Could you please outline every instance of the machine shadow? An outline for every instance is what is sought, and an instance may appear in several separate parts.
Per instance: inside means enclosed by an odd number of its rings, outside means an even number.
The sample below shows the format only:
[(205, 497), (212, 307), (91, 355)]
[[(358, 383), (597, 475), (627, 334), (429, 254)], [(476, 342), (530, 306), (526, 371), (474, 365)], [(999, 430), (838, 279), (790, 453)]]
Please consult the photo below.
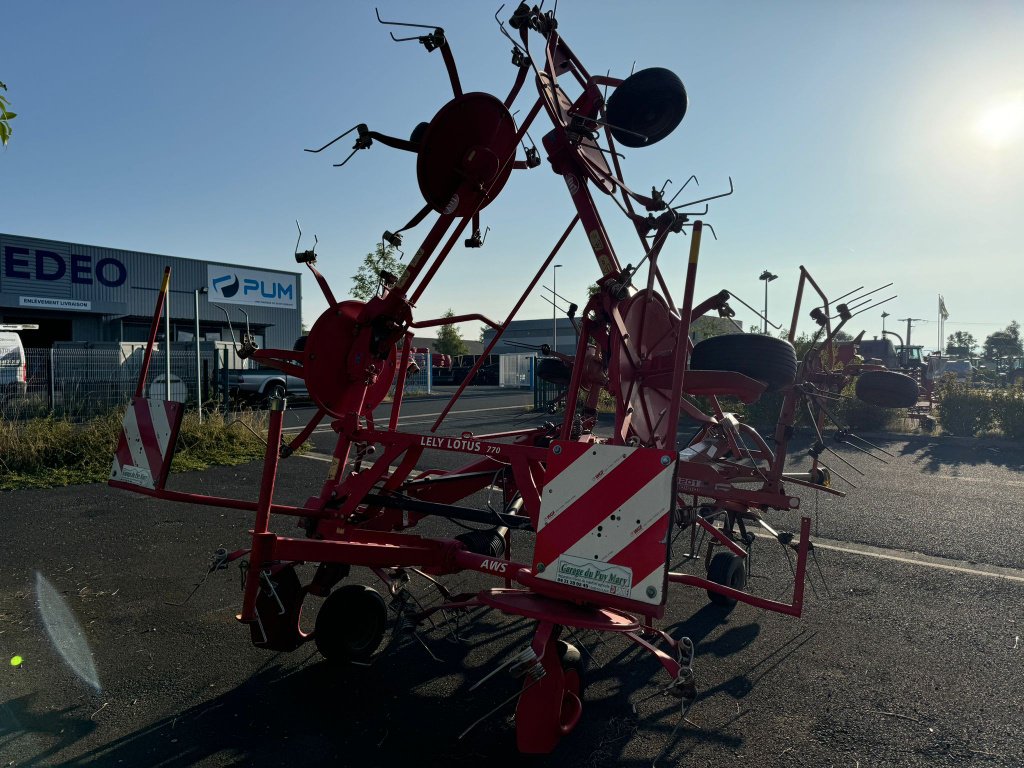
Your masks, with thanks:
[(28, 765), (48, 765), (50, 758), (93, 732), (98, 725), (88, 716), (90, 709), (88, 704), (70, 705), (62, 709), (40, 713), (33, 710), (32, 703), (35, 694), (31, 693), (0, 704), (0, 754), (14, 754), (23, 738), (42, 737), (49, 741), (49, 746), (25, 758)]
[(1010, 447), (997, 447), (989, 445), (956, 445), (939, 442), (929, 438), (914, 438), (907, 441), (900, 451), (900, 455), (914, 457), (914, 461), (922, 471), (932, 474), (948, 471), (949, 466), (989, 466), (1019, 471), (1024, 470), (1024, 451)]
[[(291, 765), (299, 754), (304, 763), (391, 766), (414, 758), (421, 764), (470, 765), (485, 760), (491, 765), (519, 764), (512, 718), (520, 682), (502, 674), (472, 693), (470, 686), (530, 640), (532, 622), (506, 622), (482, 616), (476, 629), (460, 628), (461, 643), (441, 628), (418, 640), (410, 637), (369, 667), (331, 666), (309, 646), (288, 657), (274, 654), (244, 684), (88, 751), (60, 765), (77, 768), (123, 764), (181, 768), (212, 759), (250, 767)], [(608, 638), (616, 647), (606, 649), (591, 632), (565, 638), (586, 647), (586, 717), (551, 757), (561, 766), (590, 765), (607, 755), (622, 765), (632, 765), (635, 751), (675, 750), (692, 741), (740, 747), (743, 737), (723, 732), (724, 726), (674, 729), (678, 711), (667, 697), (637, 710), (620, 696), (623, 691), (639, 702), (669, 682), (654, 658), (632, 645)], [(760, 626), (754, 622), (728, 628), (712, 641), (706, 638), (721, 625), (722, 612), (709, 606), (671, 628), (672, 635), (689, 634), (697, 644), (698, 656), (728, 656), (744, 650), (759, 636)], [(94, 730), (93, 722), (61, 713), (31, 728), (60, 734), (61, 742), (37, 758), (43, 761)], [(750, 689), (737, 679), (701, 693), (702, 698), (720, 692), (741, 699)], [(460, 733), (495, 707), (497, 711), (460, 739)], [(25, 707), (13, 701), (10, 707), (24, 713)]]

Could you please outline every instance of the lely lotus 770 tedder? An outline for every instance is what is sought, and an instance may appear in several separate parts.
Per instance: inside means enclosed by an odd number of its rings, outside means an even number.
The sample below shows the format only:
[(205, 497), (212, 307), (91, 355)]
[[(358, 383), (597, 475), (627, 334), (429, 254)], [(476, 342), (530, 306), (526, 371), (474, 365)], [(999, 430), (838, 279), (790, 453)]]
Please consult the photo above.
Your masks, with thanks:
[[(262, 479), (255, 501), (168, 490), (165, 483), (183, 410), (180, 404), (141, 398), (170, 274), (159, 295), (138, 390), (126, 416), (109, 484), (164, 499), (256, 512), (246, 573), (240, 618), (258, 647), (289, 651), (312, 639), (329, 660), (367, 662), (379, 648), (389, 616), (380, 592), (346, 580), (355, 565), (374, 571), (390, 595), (400, 595), (411, 574), (434, 581), (445, 602), (402, 616), (415, 624), (434, 612), (484, 607), (537, 622), (529, 647), (500, 666), (523, 680), (516, 711), (517, 744), (522, 752), (549, 753), (583, 713), (579, 652), (563, 639), (563, 628), (614, 632), (656, 656), (669, 678), (664, 691), (678, 697), (684, 710), (696, 699), (692, 642), (657, 629), (673, 584), (697, 586), (724, 603), (739, 600), (799, 616), (810, 540), (808, 517), (797, 536), (777, 534), (798, 555), (792, 603), (757, 598), (743, 590), (751, 536), (744, 525), (772, 509), (797, 510), (790, 486), (831, 492), (818, 441), (808, 471), (785, 473), (787, 446), (797, 410), (807, 407), (818, 430), (849, 373), (834, 357), (834, 336), (852, 314), (846, 304), (833, 308), (806, 271), (800, 278), (820, 293), (817, 342), (800, 362), (790, 342), (740, 333), (692, 345), (690, 322), (708, 311), (729, 315), (728, 292), (695, 305), (694, 289), (707, 203), (720, 194), (675, 206), (657, 187), (639, 194), (623, 181), (620, 148), (647, 148), (669, 135), (683, 119), (688, 100), (681, 80), (667, 69), (643, 69), (623, 79), (589, 73), (561, 35), (554, 13), (522, 4), (499, 29), (511, 42), (515, 80), (505, 97), (464, 89), (444, 30), (430, 26), (407, 38), (441, 54), (453, 96), (404, 140), (356, 125), (353, 153), (377, 143), (416, 154), (417, 180), (426, 205), (402, 229), (436, 218), (401, 275), (381, 273), (378, 293), (368, 301), (338, 300), (315, 265), (315, 251), (295, 254), (310, 269), (328, 303), (300, 350), (259, 349), (245, 335), (239, 354), (303, 380), (318, 411), (291, 443), (282, 442), (283, 401), (273, 401)], [(471, 371), (425, 436), (398, 429), (413, 332), (451, 322), (482, 321), (498, 331), (476, 365), (483, 362), (575, 228), (580, 226), (600, 268), (599, 287), (579, 317), (579, 342), (574, 356), (550, 356), (541, 368), (566, 386), (563, 421), (494, 434), (445, 433), (444, 419), (476, 372)], [(523, 141), (541, 120), (551, 124), (542, 141), (547, 161), (569, 192), (577, 212), (502, 322), (469, 310), (452, 318), (416, 319), (412, 311), (460, 239), (469, 248), (482, 246), (480, 218), (514, 173), (542, 166), (541, 151)], [(273, 502), (279, 461), (294, 452), (325, 419), (338, 437), (332, 466), (324, 485), (300, 507)], [(752, 403), (768, 389), (786, 393), (772, 444), (719, 405), (723, 395)], [(635, 228), (639, 250), (635, 264), (623, 265), (594, 203), (595, 193), (612, 200)], [(706, 577), (670, 570), (671, 543), (679, 526), (707, 531)], [(689, 235), (686, 277), (677, 303), (659, 266), (666, 244), (679, 235)], [(436, 579), (464, 570), (494, 577), (496, 586), (452, 596)], [(454, 520), (471, 530), (446, 538), (417, 535), (416, 525), (426, 518)], [(466, 462), (455, 471), (420, 467), (426, 450), (462, 454)], [(598, 435), (597, 405), (604, 392), (616, 402), (613, 427)], [(312, 634), (303, 633), (298, 620), (309, 595), (323, 599)], [(511, 551), (512, 531), (533, 535), (533, 558), (519, 563)], [(305, 536), (281, 536), (269, 530), (272, 515), (294, 516)], [(697, 436), (681, 442), (678, 429), (684, 415), (700, 423)], [(487, 489), (502, 496), (500, 507), (470, 502)], [(529, 84), (535, 91), (515, 118), (510, 110)], [(312, 579), (303, 585), (296, 571), (297, 564), (316, 565)], [(392, 390), (394, 398), (386, 417), (377, 409)], [(695, 395), (707, 399), (707, 413), (690, 402)], [(393, 245), (401, 242), (400, 230), (383, 235)]]

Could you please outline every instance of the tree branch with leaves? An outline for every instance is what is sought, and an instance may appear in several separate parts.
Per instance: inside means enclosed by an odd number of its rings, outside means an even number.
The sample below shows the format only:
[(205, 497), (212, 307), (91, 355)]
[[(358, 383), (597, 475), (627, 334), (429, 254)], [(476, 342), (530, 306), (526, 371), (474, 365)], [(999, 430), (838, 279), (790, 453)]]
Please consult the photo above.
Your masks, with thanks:
[[(459, 330), (454, 324), (448, 323), (439, 327), (436, 341), (433, 346), (435, 352), (455, 356), (467, 354), (468, 348), (462, 338)], [(454, 317), (454, 312), (449, 308), (447, 312), (441, 317), (445, 318), (450, 318)]]
[(381, 272), (385, 272), (396, 278), (400, 278), (405, 270), (405, 265), (399, 260), (398, 251), (393, 246), (382, 243), (377, 243), (375, 250), (366, 255), (356, 274), (352, 276), (353, 283), (349, 293), (355, 298), (362, 301), (367, 301), (377, 295), (381, 284)]
[[(4, 147), (8, 144), (12, 131), (9, 121), (15, 118), (17, 114), (9, 110), (10, 104), (9, 100), (0, 93), (0, 142)], [(0, 82), (0, 91), (7, 91), (6, 83)]]

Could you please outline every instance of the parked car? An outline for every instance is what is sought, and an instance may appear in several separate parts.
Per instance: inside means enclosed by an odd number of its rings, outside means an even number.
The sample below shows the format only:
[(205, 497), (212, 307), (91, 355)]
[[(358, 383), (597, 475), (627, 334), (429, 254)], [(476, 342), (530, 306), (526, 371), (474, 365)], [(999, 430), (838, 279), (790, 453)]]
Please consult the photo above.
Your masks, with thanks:
[(27, 365), (24, 347), (18, 333), (11, 331), (0, 331), (0, 396), (11, 395), (25, 395), (27, 387)]
[(942, 376), (949, 375), (955, 375), (958, 380), (963, 381), (970, 380), (974, 372), (974, 368), (971, 364), (969, 360), (945, 360), (940, 373)]
[(231, 370), (228, 375), (228, 388), (232, 400), (241, 400), (253, 402), (261, 402), (276, 398), (290, 398), (305, 399), (309, 397), (304, 380), (270, 368)]

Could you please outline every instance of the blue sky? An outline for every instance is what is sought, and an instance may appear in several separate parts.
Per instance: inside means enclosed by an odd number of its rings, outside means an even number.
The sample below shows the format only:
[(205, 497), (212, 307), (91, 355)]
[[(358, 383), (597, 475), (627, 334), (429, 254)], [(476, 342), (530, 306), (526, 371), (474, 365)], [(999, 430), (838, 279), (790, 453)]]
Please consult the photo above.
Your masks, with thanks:
[[(688, 115), (674, 134), (654, 147), (631, 151), (623, 164), (627, 182), (638, 191), (696, 174), (702, 195), (723, 191), (731, 174), (737, 194), (713, 204), (708, 217), (721, 239), (705, 242), (697, 291), (699, 297), (727, 288), (752, 304), (763, 302), (762, 269), (781, 276), (770, 287), (769, 314), (777, 322), (790, 315), (800, 263), (833, 295), (895, 281), (889, 313), (932, 320), (916, 329), (919, 342), (935, 344), (936, 294), (943, 293), (951, 315), (945, 331), (966, 330), (981, 338), (1024, 314), (1021, 226), (1024, 195), (1024, 4), (1017, 2), (591, 2), (560, 0), (560, 31), (590, 70), (625, 76), (631, 67), (668, 66), (684, 80), (690, 99)], [(303, 153), (358, 123), (402, 137), (435, 113), (450, 94), (440, 56), (414, 43), (395, 44), (376, 22), (371, 2), (113, 2), (65, 3), (8, 1), (3, 4), (0, 73), (17, 116), (11, 145), (0, 153), (0, 231), (278, 268), (293, 268), (294, 219), (320, 238), (320, 266), (341, 296), (351, 275), (385, 229), (397, 229), (421, 206), (411, 155), (376, 145), (337, 170), (351, 143), (348, 138), (320, 156)], [(483, 213), (490, 233), (483, 250), (456, 249), (422, 299), (415, 317), (435, 317), (446, 309), (503, 317), (573, 214), (564, 185), (546, 166), (514, 175), (500, 198)], [(497, 2), (381, 2), (383, 17), (445, 26), (466, 88), (505, 95), (514, 76), (507, 43), (492, 20)], [(558, 292), (579, 302), (599, 272), (581, 233), (559, 256)], [(599, 200), (622, 262), (638, 260), (636, 238), (614, 206)], [(687, 241), (678, 237), (661, 263), (680, 293)], [(310, 324), (326, 305), (305, 278), (304, 320)], [(881, 329), (880, 308), (856, 318), (871, 337)], [(546, 317), (550, 306), (531, 296), (520, 317)], [(406, 236), (406, 253), (413, 253), (430, 220)], [(529, 90), (515, 106), (529, 107)], [(540, 142), (542, 123), (530, 134)]]

